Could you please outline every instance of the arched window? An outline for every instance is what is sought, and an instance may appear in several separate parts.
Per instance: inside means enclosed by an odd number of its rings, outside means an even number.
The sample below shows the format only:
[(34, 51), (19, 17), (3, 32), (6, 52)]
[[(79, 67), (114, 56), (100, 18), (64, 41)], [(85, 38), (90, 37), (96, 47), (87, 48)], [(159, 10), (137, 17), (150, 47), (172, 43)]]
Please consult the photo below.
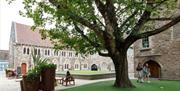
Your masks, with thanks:
[(24, 46), (23, 50), (23, 54), (26, 54), (26, 48)]
[(38, 49), (38, 55), (40, 55), (40, 49)]
[(29, 54), (29, 48), (27, 48), (27, 54)]
[(65, 65), (64, 69), (69, 69), (69, 64), (65, 64)]
[(77, 64), (75, 64), (75, 69), (78, 69), (79, 67), (79, 65)]
[(45, 50), (45, 55), (47, 55), (47, 50)]
[(50, 50), (48, 50), (48, 55), (50, 55)]

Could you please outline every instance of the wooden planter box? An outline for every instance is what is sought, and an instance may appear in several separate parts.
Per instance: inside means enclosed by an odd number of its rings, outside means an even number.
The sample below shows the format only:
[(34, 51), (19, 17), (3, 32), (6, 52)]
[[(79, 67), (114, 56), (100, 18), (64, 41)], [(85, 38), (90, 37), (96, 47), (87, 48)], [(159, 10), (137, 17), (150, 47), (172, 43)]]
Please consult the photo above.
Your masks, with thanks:
[(41, 89), (44, 91), (54, 91), (55, 75), (55, 68), (46, 68), (48, 69), (43, 69), (41, 73), (41, 78), (42, 76), (41, 81)]
[(21, 91), (39, 91), (39, 87), (40, 85), (39, 86), (40, 82), (40, 78), (37, 78), (37, 80), (29, 81), (28, 82), (25, 78), (27, 77), (25, 76), (23, 76), (23, 79), (21, 83), (20, 81), (21, 87)]

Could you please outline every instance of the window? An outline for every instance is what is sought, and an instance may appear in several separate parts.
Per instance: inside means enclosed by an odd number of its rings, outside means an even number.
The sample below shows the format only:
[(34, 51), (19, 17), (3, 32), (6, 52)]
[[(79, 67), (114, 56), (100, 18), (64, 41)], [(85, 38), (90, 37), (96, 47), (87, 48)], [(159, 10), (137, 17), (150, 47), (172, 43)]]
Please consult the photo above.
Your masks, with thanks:
[(23, 54), (30, 54), (30, 49), (25, 47), (23, 49)]
[(68, 69), (69, 68), (69, 64), (65, 64), (65, 67), (63, 68)]
[(23, 49), (23, 54), (26, 54), (26, 48)]
[(38, 49), (38, 55), (40, 55), (40, 49)]
[(72, 52), (69, 52), (69, 57), (72, 57)]
[(35, 47), (34, 51), (34, 55), (37, 55), (37, 49)]
[(29, 54), (29, 48), (27, 48), (27, 54)]
[(47, 55), (47, 50), (45, 50), (45, 55)]
[(48, 55), (50, 55), (50, 50), (48, 50)]
[(62, 56), (66, 56), (66, 52), (62, 52)]
[(149, 38), (147, 37), (145, 38), (143, 38), (142, 41), (142, 47), (145, 48), (149, 48)]

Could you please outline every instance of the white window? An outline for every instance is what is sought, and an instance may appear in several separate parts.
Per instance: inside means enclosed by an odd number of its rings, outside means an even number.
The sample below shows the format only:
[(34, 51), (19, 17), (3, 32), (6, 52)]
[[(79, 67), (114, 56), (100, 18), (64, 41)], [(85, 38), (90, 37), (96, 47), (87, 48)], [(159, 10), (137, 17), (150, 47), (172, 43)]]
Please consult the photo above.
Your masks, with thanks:
[(65, 64), (64, 67), (64, 69), (69, 69), (69, 64)]
[(145, 38), (143, 38), (142, 41), (142, 47), (145, 48), (149, 48), (149, 38), (147, 37)]

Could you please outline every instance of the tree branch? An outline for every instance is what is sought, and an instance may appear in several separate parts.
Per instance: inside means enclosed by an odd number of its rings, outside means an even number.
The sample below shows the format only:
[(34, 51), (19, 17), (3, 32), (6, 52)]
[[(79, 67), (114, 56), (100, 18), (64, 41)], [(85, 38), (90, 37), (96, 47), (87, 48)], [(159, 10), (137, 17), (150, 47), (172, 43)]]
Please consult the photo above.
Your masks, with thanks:
[[(69, 9), (68, 14), (70, 15), (68, 15), (70, 19), (71, 19), (89, 28), (95, 32), (102, 40), (103, 38), (103, 33), (101, 29), (97, 24), (93, 24), (91, 23), (87, 20), (80, 16), (79, 16), (71, 11)], [(61, 12), (62, 7), (61, 9), (59, 2), (56, 0), (49, 0), (49, 2), (53, 4), (53, 5), (57, 7), (57, 10), (58, 8)], [(66, 6), (66, 10), (67, 9), (69, 8), (65, 5), (62, 6)]]
[(83, 38), (87, 40), (90, 44), (96, 48), (100, 46), (100, 44), (94, 42), (89, 39), (88, 36), (87, 37), (84, 33), (78, 26), (74, 21), (73, 23), (77, 32), (80, 33)]
[(114, 29), (115, 28), (118, 26), (117, 20), (119, 19), (117, 19), (115, 9), (113, 0), (106, 0), (106, 7), (107, 13), (106, 11), (108, 18), (108, 19), (111, 23)]
[(137, 34), (138, 38), (139, 39), (140, 39), (144, 37), (145, 36), (149, 36), (157, 34), (164, 31), (174, 25), (178, 23), (179, 21), (180, 23), (180, 14), (179, 16), (173, 19), (173, 20), (159, 28), (156, 29), (152, 31), (148, 31), (138, 35)]
[(98, 53), (100, 56), (109, 57), (110, 56), (109, 53), (103, 53), (99, 51)]
[(129, 20), (130, 22), (130, 18), (131, 20), (138, 12), (138, 10), (136, 10), (132, 13), (133, 14), (129, 16), (121, 25), (121, 26), (117, 29), (122, 30), (122, 28), (126, 25)]
[(165, 21), (172, 20), (172, 18), (168, 18), (164, 17), (165, 18), (150, 18), (147, 20), (154, 21)]
[(99, 11), (104, 18), (105, 18), (105, 5), (99, 0), (95, 0), (95, 3)]

